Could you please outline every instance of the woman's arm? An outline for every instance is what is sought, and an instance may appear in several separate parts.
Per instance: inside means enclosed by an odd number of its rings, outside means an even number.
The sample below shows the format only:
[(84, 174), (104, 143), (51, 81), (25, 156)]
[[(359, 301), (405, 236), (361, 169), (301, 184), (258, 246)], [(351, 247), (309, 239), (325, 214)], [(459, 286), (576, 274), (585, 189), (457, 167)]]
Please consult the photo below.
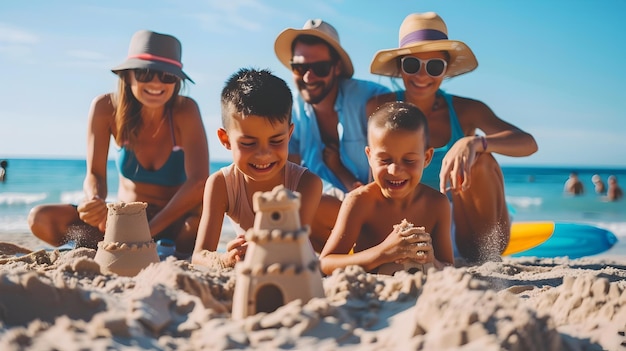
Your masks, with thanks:
[(104, 232), (107, 214), (107, 210), (105, 201), (108, 193), (107, 180), (107, 165), (108, 153), (112, 132), (114, 117), (114, 110), (111, 99), (111, 94), (97, 96), (92, 102), (90, 107), (87, 132), (86, 171), (86, 175), (83, 184), (85, 199), (78, 207), (79, 217), (86, 223), (95, 227)]
[[(462, 127), (466, 135), (475, 146), (476, 152), (489, 152), (514, 157), (521, 157), (528, 156), (534, 153), (539, 149), (533, 136), (512, 124), (501, 119), (484, 103), (480, 101), (455, 97), (455, 109), (458, 105), (457, 113)], [(483, 150), (483, 145), (482, 140), (477, 140), (474, 135), (478, 129), (485, 133), (486, 144), (487, 148)]]
[[(514, 157), (523, 157), (533, 154), (538, 148), (534, 137), (513, 125), (498, 118), (488, 106), (480, 101), (464, 98), (454, 97), (454, 106), (461, 127), (466, 136), (456, 141), (446, 154), (441, 164), (440, 177), (440, 191), (457, 190), (467, 187), (471, 178), (471, 169), (479, 153), (494, 153)], [(477, 130), (481, 130), (486, 136), (475, 136)], [(446, 188), (449, 183), (451, 188)]]

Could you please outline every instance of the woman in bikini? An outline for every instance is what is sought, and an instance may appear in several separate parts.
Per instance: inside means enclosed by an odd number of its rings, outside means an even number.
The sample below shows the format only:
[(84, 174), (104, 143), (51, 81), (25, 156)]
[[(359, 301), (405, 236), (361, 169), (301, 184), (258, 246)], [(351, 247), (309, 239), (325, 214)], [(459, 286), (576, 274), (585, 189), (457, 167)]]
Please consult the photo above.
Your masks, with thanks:
[[(478, 65), (475, 56), (466, 44), (457, 40), (449, 40), (445, 23), (436, 13), (415, 13), (406, 17), (399, 29), (399, 48), (378, 51), (371, 62), (371, 73), (402, 78), (405, 90), (373, 98), (368, 104), (368, 115), (384, 102), (399, 100), (412, 103), (421, 109), (427, 117), (430, 133), (430, 143), (435, 149), (434, 156), (422, 177), (422, 182), (449, 195), (452, 203), (453, 223), (456, 247), (459, 254), (471, 261), (497, 260), (508, 244), (510, 233), (510, 220), (505, 199), (503, 175), (493, 153), (516, 157), (528, 156), (537, 151), (537, 144), (532, 136), (500, 118), (484, 103), (473, 99), (450, 95), (439, 89), (444, 79), (460, 75), (474, 70)], [(477, 136), (478, 129), (483, 135)]]
[(207, 139), (197, 103), (191, 98), (179, 95), (183, 82), (190, 79), (182, 70), (180, 42), (173, 36), (142, 30), (132, 36), (127, 61), (111, 70), (120, 77), (118, 91), (96, 97), (91, 104), (87, 133), (86, 175), (83, 185), (85, 199), (77, 206), (67, 204), (39, 205), (31, 210), (28, 221), (33, 234), (48, 243), (57, 247), (73, 239), (78, 246), (95, 247), (103, 238), (107, 215), (106, 199), (108, 194), (106, 169), (110, 142), (113, 137), (117, 154), (116, 162), (119, 173), (118, 201), (129, 202), (139, 201), (148, 203), (147, 213), (150, 231), (155, 240), (165, 237), (175, 240), (177, 252), (183, 257), (190, 255), (193, 249), (201, 212), (202, 190), (209, 171), (209, 160)]

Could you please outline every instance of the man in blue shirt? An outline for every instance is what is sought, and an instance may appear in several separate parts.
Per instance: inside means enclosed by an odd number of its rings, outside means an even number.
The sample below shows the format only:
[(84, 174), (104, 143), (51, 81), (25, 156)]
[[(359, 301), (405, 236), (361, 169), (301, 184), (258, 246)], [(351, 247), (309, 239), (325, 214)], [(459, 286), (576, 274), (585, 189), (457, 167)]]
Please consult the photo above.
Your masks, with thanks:
[(279, 60), (292, 71), (294, 80), (299, 93), (295, 99), (292, 114), (294, 130), (289, 147), (289, 157), (291, 161), (303, 165), (322, 178), (327, 194), (334, 188), (340, 199), (342, 194), (370, 181), (369, 165), (364, 150), (367, 143), (367, 126), (366, 103), (372, 97), (389, 91), (389, 89), (376, 83), (352, 78), (354, 70), (349, 56), (340, 44), (338, 34), (334, 27), (320, 19), (306, 21), (302, 29), (287, 28), (280, 33), (275, 42), (275, 51)]
[(334, 27), (320, 19), (307, 20), (302, 29), (287, 28), (280, 33), (275, 42), (275, 52), (280, 62), (292, 71), (294, 81), (299, 93), (294, 99), (292, 118), (294, 129), (289, 146), (289, 160), (308, 168), (323, 180), (325, 193), (322, 197), (311, 228), (313, 235), (319, 238), (328, 237), (335, 223), (344, 194), (370, 181), (370, 170), (365, 151), (367, 143), (367, 120), (366, 107), (368, 99), (390, 91), (384, 86), (371, 82), (352, 78), (354, 71), (350, 57), (340, 45), (338, 33)]

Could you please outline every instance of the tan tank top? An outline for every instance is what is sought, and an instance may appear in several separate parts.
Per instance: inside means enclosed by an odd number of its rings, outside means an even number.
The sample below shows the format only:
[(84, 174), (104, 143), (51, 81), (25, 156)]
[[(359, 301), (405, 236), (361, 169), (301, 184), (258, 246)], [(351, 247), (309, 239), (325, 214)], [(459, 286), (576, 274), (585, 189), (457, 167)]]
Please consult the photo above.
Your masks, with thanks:
[[(222, 175), (224, 175), (229, 204), (229, 209), (226, 214), (230, 219), (233, 226), (237, 234), (245, 233), (246, 230), (253, 227), (255, 214), (250, 203), (247, 200), (247, 195), (244, 184), (244, 175), (237, 169), (234, 164), (221, 168)], [(288, 161), (285, 165), (285, 178), (283, 183), (286, 188), (292, 191), (296, 191), (302, 175), (306, 170), (306, 168)]]

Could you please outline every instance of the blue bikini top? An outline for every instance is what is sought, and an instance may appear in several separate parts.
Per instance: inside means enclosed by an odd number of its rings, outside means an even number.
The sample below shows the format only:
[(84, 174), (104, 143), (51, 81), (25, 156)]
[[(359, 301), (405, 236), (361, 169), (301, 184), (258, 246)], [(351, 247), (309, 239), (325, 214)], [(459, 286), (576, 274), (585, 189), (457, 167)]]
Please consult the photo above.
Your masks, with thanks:
[(163, 186), (177, 186), (182, 184), (187, 180), (184, 164), (184, 151), (181, 147), (176, 145), (171, 112), (168, 116), (173, 147), (168, 159), (162, 167), (153, 171), (145, 169), (139, 162), (134, 152), (123, 145), (117, 150), (117, 154), (116, 165), (119, 172), (123, 177), (135, 182), (146, 183)]

